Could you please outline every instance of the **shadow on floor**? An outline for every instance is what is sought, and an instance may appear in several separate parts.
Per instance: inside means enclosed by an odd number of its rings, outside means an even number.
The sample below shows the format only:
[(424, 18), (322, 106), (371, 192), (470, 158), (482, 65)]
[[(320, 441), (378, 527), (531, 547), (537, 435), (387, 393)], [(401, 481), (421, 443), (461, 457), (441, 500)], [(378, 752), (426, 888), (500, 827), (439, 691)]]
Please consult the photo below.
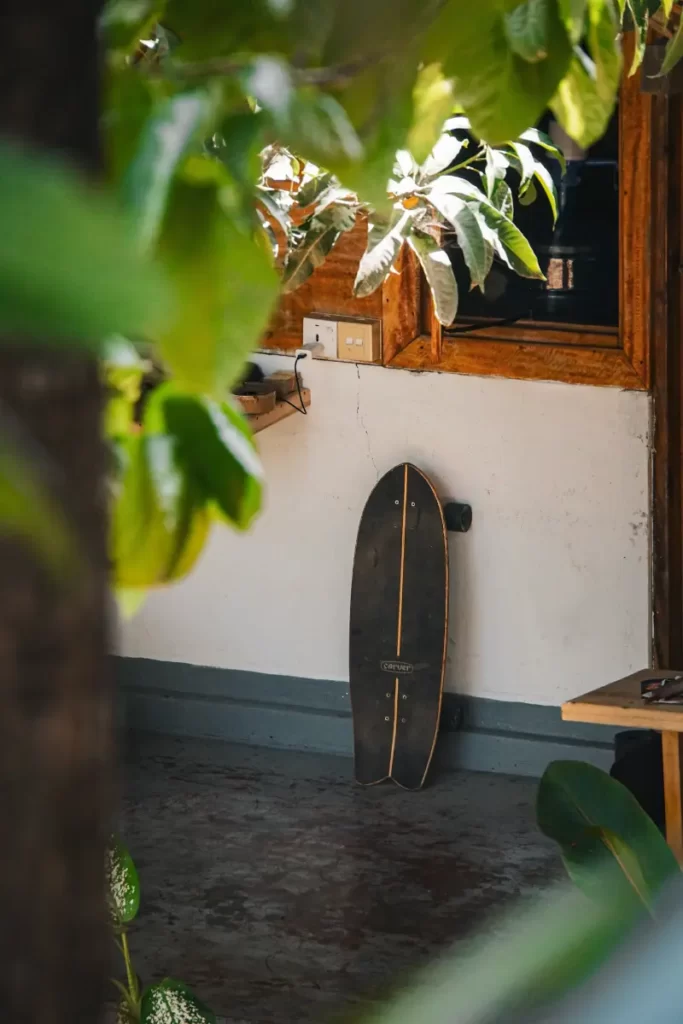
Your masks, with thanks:
[(127, 754), (123, 832), (142, 876), (142, 908), (131, 942), (138, 970), (146, 981), (169, 974), (187, 981), (207, 1004), (233, 1024), (322, 1024), (371, 1000), (405, 979), (407, 973), (454, 940), (462, 939), (513, 898), (533, 895), (561, 871), (552, 845), (539, 834), (532, 815), (536, 783), (531, 779), (472, 773), (443, 775), (419, 793), (407, 793), (388, 783), (365, 790), (353, 784), (350, 759), (232, 746), (211, 741), (183, 740), (140, 734), (133, 737)]

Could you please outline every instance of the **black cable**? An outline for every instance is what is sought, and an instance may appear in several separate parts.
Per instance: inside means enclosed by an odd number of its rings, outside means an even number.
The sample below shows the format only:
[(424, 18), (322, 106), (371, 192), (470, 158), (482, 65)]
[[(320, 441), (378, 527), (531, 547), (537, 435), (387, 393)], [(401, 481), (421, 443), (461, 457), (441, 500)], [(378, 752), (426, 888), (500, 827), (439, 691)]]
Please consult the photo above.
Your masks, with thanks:
[(297, 369), (297, 365), (300, 359), (306, 358), (304, 354), (300, 353), (296, 355), (294, 363), (294, 373), (298, 396), (300, 405), (298, 406), (286, 398), (282, 398), (282, 400), (293, 408), (298, 412), (307, 415), (307, 410), (304, 404), (301, 388), (300, 378)]

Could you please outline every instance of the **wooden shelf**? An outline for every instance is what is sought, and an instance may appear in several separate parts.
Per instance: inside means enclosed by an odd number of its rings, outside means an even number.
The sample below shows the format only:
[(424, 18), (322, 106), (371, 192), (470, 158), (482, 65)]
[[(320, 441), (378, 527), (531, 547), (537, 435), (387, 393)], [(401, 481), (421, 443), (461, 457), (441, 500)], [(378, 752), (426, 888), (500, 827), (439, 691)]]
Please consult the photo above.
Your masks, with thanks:
[[(300, 414), (295, 407), (298, 403), (298, 395), (295, 390), (290, 397), (291, 405), (284, 401), (278, 401), (273, 409), (269, 412), (246, 416), (253, 433), (257, 433), (290, 416)], [(309, 407), (311, 402), (310, 390), (302, 387), (301, 391), (304, 407)]]

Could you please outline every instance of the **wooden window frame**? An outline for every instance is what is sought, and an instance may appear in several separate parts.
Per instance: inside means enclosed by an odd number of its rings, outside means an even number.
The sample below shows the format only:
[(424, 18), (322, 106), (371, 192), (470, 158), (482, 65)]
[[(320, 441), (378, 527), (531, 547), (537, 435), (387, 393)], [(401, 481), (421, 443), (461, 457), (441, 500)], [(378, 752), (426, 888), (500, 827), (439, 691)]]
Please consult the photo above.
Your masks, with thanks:
[[(407, 341), (399, 351), (392, 344), (384, 355), (384, 364), (396, 368), (431, 370), (522, 379), (538, 379), (646, 390), (650, 388), (650, 335), (651, 331), (650, 236), (652, 209), (652, 187), (651, 166), (653, 119), (652, 96), (640, 91), (640, 73), (622, 80), (619, 109), (619, 300), (620, 322), (618, 330), (548, 325), (548, 329), (519, 324), (510, 327), (481, 329), (458, 338), (444, 336), (429, 307), (430, 331)], [(624, 66), (629, 64), (627, 44)]]

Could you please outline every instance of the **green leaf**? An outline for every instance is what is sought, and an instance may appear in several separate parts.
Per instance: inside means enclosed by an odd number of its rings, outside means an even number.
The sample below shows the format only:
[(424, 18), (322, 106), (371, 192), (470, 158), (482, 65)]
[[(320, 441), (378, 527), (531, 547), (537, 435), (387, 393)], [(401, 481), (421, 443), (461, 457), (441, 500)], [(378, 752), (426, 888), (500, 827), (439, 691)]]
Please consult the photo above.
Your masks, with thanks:
[(569, 136), (575, 140), (583, 149), (587, 149), (604, 134), (612, 115), (614, 104), (605, 103), (598, 93), (595, 81), (586, 66), (586, 60), (575, 56), (568, 71), (550, 105), (552, 111)]
[(503, 180), (498, 180), (495, 186), (491, 198), (493, 205), (508, 218), (513, 219), (514, 215), (514, 200), (512, 191), (509, 185)]
[(226, 17), (225, 7), (211, 0), (167, 0), (163, 24), (177, 35), (181, 42), (177, 52), (178, 61), (196, 62), (237, 53), (287, 53), (293, 45), (292, 25), (290, 21), (281, 19), (273, 10), (269, 0), (252, 0), (248, 3), (231, 4), (230, 17)]
[(52, 340), (96, 348), (109, 334), (143, 334), (161, 322), (164, 310), (164, 294), (158, 274), (135, 257), (131, 233), (120, 213), (103, 195), (86, 189), (77, 177), (59, 164), (0, 145), (0, 330), (40, 339), (41, 344)]
[(505, 11), (513, 6), (501, 4), (495, 0), (480, 0), (474, 12), (471, 6), (458, 0), (447, 0), (427, 33), (422, 55), (425, 62), (441, 62), (445, 77), (453, 77), (455, 99), (469, 117), (474, 135), (492, 144), (515, 138), (530, 125), (539, 120), (567, 71), (571, 57), (571, 45), (558, 11), (556, 0), (545, 0), (545, 58), (531, 64), (512, 49), (506, 35)]
[(260, 509), (263, 473), (249, 428), (243, 417), (228, 403), (185, 393), (173, 383), (166, 383), (157, 388), (150, 397), (145, 414), (145, 429), (149, 432), (166, 434), (176, 439), (178, 455), (184, 464), (186, 473), (191, 476), (222, 519), (241, 529), (247, 529)]
[(455, 160), (463, 147), (463, 142), (452, 135), (446, 134), (439, 138), (428, 157), (421, 168), (422, 174), (428, 178), (433, 178), (445, 171)]
[(553, 223), (556, 223), (558, 215), (558, 197), (555, 183), (549, 170), (541, 162), (535, 162), (534, 176), (536, 181), (539, 183), (547, 198), (551, 208), (553, 219)]
[(454, 273), (448, 256), (433, 238), (425, 233), (414, 230), (406, 239), (415, 253), (425, 274), (433, 300), (435, 314), (439, 323), (445, 326), (452, 324), (456, 317), (458, 305), (458, 288)]
[(478, 207), (478, 213), (482, 220), (491, 230), (496, 240), (496, 246), (498, 253), (511, 269), (521, 276), (536, 279), (545, 280), (544, 276), (539, 266), (537, 258), (525, 236), (513, 222), (491, 204), (481, 203)]
[(145, 602), (147, 595), (147, 588), (129, 588), (119, 587), (114, 589), (114, 595), (120, 616), (125, 621), (129, 620), (135, 616)]
[(185, 984), (172, 978), (167, 978), (160, 982), (149, 986), (142, 995), (140, 1020), (141, 1024), (216, 1024), (215, 1014), (202, 1004)]
[(407, 136), (407, 149), (411, 152), (418, 164), (426, 160), (442, 132), (444, 123), (454, 106), (453, 85), (450, 79), (445, 78), (438, 63), (434, 63), (420, 69), (413, 91), (413, 102), (414, 108), (413, 121)]
[(533, 179), (529, 184), (524, 193), (519, 195), (519, 201), (522, 206), (530, 206), (537, 198), (537, 191), (533, 181)]
[(48, 483), (55, 470), (30, 436), (25, 436), (19, 424), (6, 411), (0, 410), (0, 535), (19, 538), (32, 549), (56, 582), (74, 584), (81, 580), (84, 566), (79, 539), (60, 506), (51, 494)]
[(584, 33), (585, 17), (585, 13), (587, 0), (559, 0), (559, 8), (560, 16), (567, 30), (571, 42), (574, 46), (579, 43)]
[(511, 50), (525, 61), (533, 63), (546, 59), (548, 55), (550, 14), (551, 8), (546, 0), (523, 0), (505, 14), (504, 18), (505, 34)]
[(666, 49), (660, 75), (666, 75), (672, 70), (683, 56), (683, 18), (679, 23), (675, 35), (667, 43)]
[(319, 197), (334, 181), (334, 177), (328, 172), (321, 171), (316, 174), (303, 183), (295, 195), (295, 200), (298, 206), (303, 207), (307, 207), (316, 201)]
[(413, 213), (409, 210), (399, 214), (397, 210), (390, 226), (369, 223), (368, 246), (361, 259), (354, 284), (353, 294), (360, 298), (366, 297), (374, 292), (382, 283), (390, 272), (397, 258), (413, 220)]
[(488, 196), (491, 198), (498, 182), (504, 179), (509, 166), (509, 161), (505, 154), (498, 150), (486, 147), (486, 164), (484, 177), (486, 182)]
[(566, 170), (566, 161), (564, 155), (548, 135), (534, 128), (527, 130), (521, 134), (520, 140), (532, 143), (538, 145), (546, 151), (560, 163), (563, 175)]
[(573, 881), (592, 898), (615, 905), (615, 901), (651, 909), (656, 896), (668, 879), (678, 874), (680, 869), (671, 850), (655, 825), (624, 786), (594, 766), (576, 761), (557, 761), (548, 766), (540, 783), (537, 800), (537, 817), (540, 829), (560, 845), (565, 865)]
[(106, 853), (106, 872), (109, 907), (114, 921), (117, 925), (127, 924), (134, 920), (138, 913), (140, 901), (140, 886), (138, 873), (129, 851), (118, 839), (113, 838)]
[(300, 286), (326, 258), (338, 240), (341, 234), (352, 229), (356, 219), (356, 210), (334, 205), (326, 209), (319, 215), (313, 216), (302, 224), (300, 238), (289, 248), (283, 274), (283, 291), (291, 292)]
[(479, 222), (474, 214), (467, 206), (463, 200), (445, 193), (440, 195), (434, 195), (431, 200), (438, 211), (456, 232), (456, 237), (472, 279), (473, 284), (483, 288), (486, 277), (490, 269), (490, 261), (485, 240)]
[[(475, 940), (457, 942), (454, 950), (421, 972), (409, 986), (404, 986), (393, 1001), (371, 1012), (364, 1020), (366, 1024), (485, 1024), (517, 1020), (554, 1020), (552, 1000), (569, 992), (592, 975), (607, 961), (633, 924), (633, 915), (617, 904), (610, 907), (593, 905), (580, 894), (556, 889), (546, 893), (530, 907), (516, 909)], [(582, 1020), (579, 1014), (570, 1020)]]
[(110, 531), (110, 554), (113, 565), (113, 583), (116, 588), (135, 589), (158, 585), (181, 578), (191, 570), (201, 552), (208, 535), (210, 523), (204, 490), (188, 471), (175, 436), (136, 434), (116, 444), (120, 467), (113, 489), (113, 502)]
[(192, 144), (198, 142), (199, 134), (205, 126), (210, 105), (207, 93), (201, 89), (177, 94), (157, 106), (143, 129), (137, 151), (123, 179), (121, 193), (124, 202), (135, 218), (138, 245), (142, 252), (149, 251), (157, 239), (164, 215), (173, 177), (181, 161)]
[(534, 174), (536, 162), (531, 150), (521, 142), (517, 141), (510, 144), (513, 151), (519, 160), (520, 170), (520, 187), (519, 192), (521, 196), (524, 193)]
[(168, 330), (159, 336), (161, 352), (179, 382), (190, 389), (206, 394), (220, 395), (233, 383), (251, 351), (257, 346), (267, 327), (279, 293), (279, 284), (270, 253), (248, 232), (241, 229), (222, 207), (220, 184), (216, 182), (194, 183), (176, 180), (171, 192), (159, 243), (159, 253), (175, 289), (177, 314)]
[(108, 50), (119, 50), (126, 54), (134, 52), (137, 48), (140, 40), (146, 37), (160, 18), (164, 7), (164, 0), (108, 0), (98, 22)]
[[(647, 0), (627, 0), (627, 7), (630, 13), (635, 36), (634, 56), (629, 71), (629, 75), (633, 75), (641, 65), (646, 48), (650, 16), (650, 6)], [(589, 0), (589, 11), (591, 3), (594, 8), (599, 0)]]

